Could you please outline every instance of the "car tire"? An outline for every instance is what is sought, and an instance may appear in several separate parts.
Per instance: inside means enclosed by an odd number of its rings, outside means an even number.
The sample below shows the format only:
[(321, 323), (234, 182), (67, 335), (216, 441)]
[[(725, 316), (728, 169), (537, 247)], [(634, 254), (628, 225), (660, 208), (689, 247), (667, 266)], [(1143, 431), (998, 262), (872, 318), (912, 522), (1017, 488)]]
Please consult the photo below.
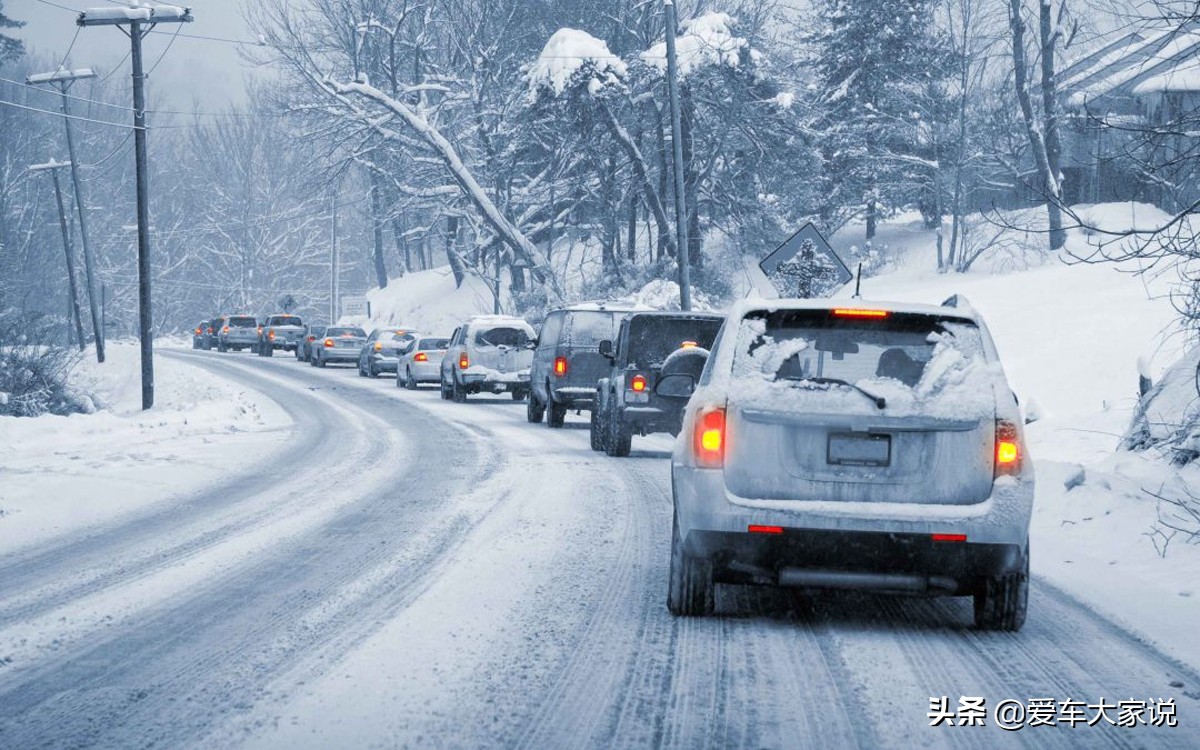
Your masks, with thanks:
[(1015, 632), (1021, 629), (1026, 619), (1028, 604), (1029, 572), (1029, 550), (1027, 542), (1024, 554), (1024, 563), (1023, 570), (1017, 573), (986, 577), (980, 583), (974, 594), (974, 615), (975, 625), (977, 629)]
[(407, 389), (414, 391), (418, 390), (418, 384), (412, 373), (410, 368), (406, 368), (406, 384)]
[(631, 451), (632, 431), (628, 426), (624, 424), (619, 415), (614, 409), (610, 408), (609, 412), (606, 416), (607, 430), (604, 447), (606, 455), (613, 457), (628, 457)]
[(444, 379), (439, 379), (439, 389), (442, 400), (451, 400), (451, 390), (445, 383)]
[(319, 368), (325, 368), (327, 363), (323, 357), (318, 357), (316, 366)]
[(270, 358), (273, 357), (273, 345), (267, 344), (268, 345), (263, 345), (262, 356)]
[(589, 428), (589, 434), (590, 446), (593, 451), (604, 451), (603, 430), (603, 426), (600, 415), (600, 410), (597, 404), (590, 413)]
[(467, 399), (467, 392), (465, 386), (460, 383), (457, 379), (452, 378), (451, 387), (451, 398), (456, 403), (465, 403)]
[(513, 401), (523, 401), (527, 397), (527, 393), (526, 389), (522, 388), (515, 388), (511, 393)]
[(567, 409), (566, 404), (555, 401), (552, 394), (548, 392), (550, 399), (546, 409), (546, 425), (551, 428), (560, 429), (564, 426)]
[(367, 370), (367, 376), (371, 378), (377, 378), (379, 375), (379, 371), (375, 365), (368, 359)]
[(676, 616), (702, 616), (714, 614), (715, 606), (715, 587), (711, 563), (688, 555), (683, 546), (677, 516), (673, 521), (667, 604), (669, 612)]
[(527, 422), (532, 423), (541, 423), (545, 412), (545, 406), (541, 404), (536, 395), (532, 391), (526, 404), (527, 408), (526, 412)]

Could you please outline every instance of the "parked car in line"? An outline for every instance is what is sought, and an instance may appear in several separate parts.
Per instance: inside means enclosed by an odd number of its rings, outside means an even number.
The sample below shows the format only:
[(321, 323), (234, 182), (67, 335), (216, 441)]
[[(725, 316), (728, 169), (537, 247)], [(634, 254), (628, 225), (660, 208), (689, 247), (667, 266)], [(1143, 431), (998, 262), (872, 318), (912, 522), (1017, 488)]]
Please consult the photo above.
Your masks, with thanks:
[(308, 362), (311, 355), (313, 345), (315, 341), (323, 341), (323, 339), (326, 327), (322, 325), (305, 325), (303, 333), (297, 344), (295, 351), (296, 360)]
[(537, 339), (530, 375), (531, 390), (527, 408), (527, 421), (540, 422), (545, 414), (547, 425), (552, 428), (562, 428), (567, 411), (591, 409), (594, 403), (597, 383), (606, 373), (609, 363), (597, 350), (602, 340), (616, 340), (621, 318), (626, 314), (637, 309), (637, 305), (630, 302), (613, 301), (581, 303), (550, 312), (543, 323)]
[(234, 350), (253, 349), (257, 347), (259, 334), (257, 319), (251, 316), (233, 315), (229, 316), (222, 316), (222, 324), (217, 333), (217, 347), (219, 352), (227, 352), (232, 349)]
[(711, 613), (715, 583), (868, 590), (913, 595), (973, 596), (977, 628), (1018, 631), (1026, 620), (1029, 578), (1029, 525), (1034, 495), (1033, 465), (1026, 451), (1020, 410), (983, 319), (956, 297), (941, 306), (834, 302), (823, 300), (772, 300), (769, 304), (746, 302), (734, 309), (699, 381), (681, 373), (657, 384), (672, 391), (693, 391), (672, 460), (674, 520), (667, 604), (677, 616)]
[(360, 376), (374, 378), (383, 372), (397, 372), (399, 357), (406, 352), (416, 339), (417, 333), (408, 328), (379, 328), (372, 332), (365, 342), (358, 356), (358, 371)]
[(210, 326), (210, 321), (204, 320), (199, 323), (193, 331), (192, 345), (193, 349), (206, 349), (207, 334)]
[(453, 332), (440, 368), (440, 388), (442, 397), (460, 402), (465, 401), (468, 395), (486, 392), (498, 393), (509, 392), (515, 401), (527, 397), (529, 390), (529, 374), (536, 334), (531, 326), (522, 318), (498, 315), (483, 315), (472, 318)]
[(299, 316), (287, 314), (276, 314), (267, 317), (259, 330), (258, 352), (260, 356), (271, 357), (275, 350), (294, 351), (304, 333), (304, 328), (302, 320)]
[(323, 368), (332, 362), (341, 362), (348, 363), (357, 362), (359, 353), (367, 337), (363, 328), (331, 326), (326, 328), (323, 337), (311, 344), (310, 365)]
[(633, 434), (644, 435), (659, 432), (678, 434), (687, 397), (656, 390), (659, 377), (677, 371), (699, 372), (724, 320), (724, 316), (711, 312), (633, 312), (623, 317), (616, 340), (600, 341), (599, 352), (608, 362), (608, 371), (595, 385), (596, 405), (591, 414), (591, 447), (619, 458), (630, 454)]
[(396, 386), (416, 390), (421, 383), (435, 383), (439, 381), (442, 361), (446, 354), (450, 339), (445, 337), (433, 337), (418, 335), (414, 345), (401, 356), (397, 371)]

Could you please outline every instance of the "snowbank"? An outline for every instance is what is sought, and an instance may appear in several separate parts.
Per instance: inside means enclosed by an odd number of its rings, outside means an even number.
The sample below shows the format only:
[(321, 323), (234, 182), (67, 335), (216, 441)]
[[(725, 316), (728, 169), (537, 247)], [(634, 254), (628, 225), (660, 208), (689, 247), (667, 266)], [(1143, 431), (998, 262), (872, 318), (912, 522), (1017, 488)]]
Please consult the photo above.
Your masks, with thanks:
[(144, 413), (140, 408), (140, 361), (137, 343), (109, 341), (106, 364), (98, 365), (93, 359), (81, 362), (73, 378), (75, 385), (95, 394), (102, 409), (90, 415), (24, 417), (0, 417), (0, 442), (5, 452), (0, 489), (0, 552), (7, 552), (51, 538), (108, 522), (160, 502), (167, 502), (242, 470), (285, 443), (290, 418), (266, 396), (172, 358), (155, 358), (155, 408)]
[(477, 276), (468, 276), (461, 287), (455, 287), (454, 278), (448, 266), (413, 273), (389, 281), (388, 288), (370, 290), (366, 295), (371, 305), (371, 318), (344, 316), (338, 323), (345, 325), (360, 325), (369, 331), (381, 327), (410, 327), (428, 335), (447, 336), (469, 316), (493, 313), (493, 296), (488, 284)]

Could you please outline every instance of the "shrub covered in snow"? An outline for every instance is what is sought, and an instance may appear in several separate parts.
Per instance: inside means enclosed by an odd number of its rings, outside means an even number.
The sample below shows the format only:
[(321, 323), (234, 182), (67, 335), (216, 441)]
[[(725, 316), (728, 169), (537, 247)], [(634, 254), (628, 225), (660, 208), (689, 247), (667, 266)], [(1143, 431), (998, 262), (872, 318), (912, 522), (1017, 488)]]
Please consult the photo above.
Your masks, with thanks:
[(1197, 391), (1196, 370), (1200, 349), (1193, 349), (1168, 369), (1140, 400), (1129, 428), (1123, 440), (1124, 447), (1131, 450), (1157, 449), (1162, 451), (1175, 463), (1180, 465), (1190, 463), (1200, 456), (1200, 395)]
[(48, 413), (62, 415), (92, 411), (91, 401), (86, 395), (75, 392), (68, 383), (68, 376), (78, 360), (77, 356), (69, 350), (56, 345), (41, 342), (54, 341), (49, 322), (43, 317), (32, 317), (10, 310), (0, 310), (0, 416), (37, 416)]

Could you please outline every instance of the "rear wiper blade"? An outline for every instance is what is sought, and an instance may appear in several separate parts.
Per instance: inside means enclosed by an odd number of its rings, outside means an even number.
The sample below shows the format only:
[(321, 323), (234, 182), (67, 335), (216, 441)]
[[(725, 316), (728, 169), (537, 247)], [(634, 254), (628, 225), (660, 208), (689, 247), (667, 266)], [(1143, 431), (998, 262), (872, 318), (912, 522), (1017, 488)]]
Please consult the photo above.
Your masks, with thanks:
[(875, 395), (855, 384), (845, 380), (836, 378), (795, 376), (791, 377), (785, 377), (782, 379), (794, 382), (809, 382), (820, 384), (841, 385), (852, 389), (860, 393), (871, 400), (881, 410), (886, 408), (886, 398)]

